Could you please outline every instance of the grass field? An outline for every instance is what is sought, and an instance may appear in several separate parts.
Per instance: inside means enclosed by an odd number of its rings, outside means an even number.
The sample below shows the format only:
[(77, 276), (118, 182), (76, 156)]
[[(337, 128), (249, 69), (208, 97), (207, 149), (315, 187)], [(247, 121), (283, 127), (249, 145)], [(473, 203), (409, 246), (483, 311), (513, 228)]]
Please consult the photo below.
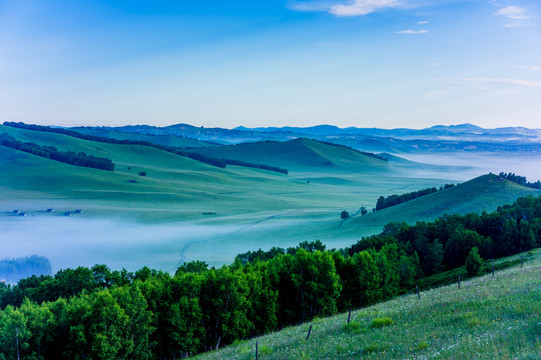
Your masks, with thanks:
[[(455, 284), (422, 292), (420, 301), (415, 294), (401, 296), (393, 300), (357, 310), (352, 312), (350, 325), (347, 324), (348, 313), (328, 318), (320, 319), (255, 339), (239, 342), (227, 348), (196, 357), (200, 360), (235, 359), (255, 359), (255, 345), (257, 340), (259, 359), (440, 359), (450, 360), (483, 359), (541, 359), (541, 250), (528, 253), (523, 269), (519, 266), (496, 272), (495, 277), (490, 274), (462, 282), (460, 291)], [(308, 341), (306, 338), (310, 325), (312, 330)], [(522, 255), (500, 260), (514, 260)]]
[[(431, 220), (445, 213), (493, 210), (499, 205), (512, 202), (516, 197), (541, 192), (506, 182), (490, 182), (484, 177), (432, 195), (364, 216), (355, 215), (361, 206), (372, 209), (378, 197), (407, 192), (458, 181), (462, 178), (461, 168), (440, 166), (435, 168), (396, 159), (386, 162), (340, 147), (332, 146), (304, 139), (283, 144), (276, 154), (292, 166), (288, 175), (256, 169), (233, 166), (222, 169), (186, 158), (144, 146), (109, 144), (78, 139), (63, 135), (0, 126), (0, 133), (6, 132), (20, 140), (55, 146), (60, 150), (80, 152), (109, 158), (117, 165), (114, 172), (78, 167), (35, 156), (0, 146), (0, 227), (5, 235), (20, 240), (2, 248), (6, 257), (27, 256), (35, 253), (49, 257), (55, 271), (62, 267), (103, 263), (115, 268), (125, 267), (133, 271), (145, 265), (170, 271), (182, 260), (205, 260), (213, 266), (231, 262), (236, 254), (250, 250), (295, 246), (302, 241), (322, 240), (330, 249), (349, 246), (365, 235), (376, 233), (389, 221), (404, 221)], [(261, 160), (273, 154), (267, 143), (263, 143), (264, 148), (257, 151), (249, 143), (247, 153)], [(66, 217), (58, 215), (77, 209), (85, 210), (83, 214)], [(28, 213), (27, 218), (17, 218), (11, 213), (15, 208)], [(354, 215), (344, 222), (339, 218), (343, 209)], [(326, 166), (306, 165), (329, 161), (334, 164)], [(288, 159), (288, 151), (300, 150)], [(47, 208), (55, 208), (55, 213), (45, 213)], [(79, 256), (65, 256), (66, 250)], [(137, 175), (143, 171), (147, 173), (145, 177)]]

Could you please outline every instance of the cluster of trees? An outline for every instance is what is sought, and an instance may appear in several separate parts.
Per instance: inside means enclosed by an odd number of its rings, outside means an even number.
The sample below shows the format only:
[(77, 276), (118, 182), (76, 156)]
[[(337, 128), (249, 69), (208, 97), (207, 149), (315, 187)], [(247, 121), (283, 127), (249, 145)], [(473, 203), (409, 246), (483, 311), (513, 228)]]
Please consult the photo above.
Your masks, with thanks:
[(358, 150), (342, 144), (338, 144), (324, 141), (320, 140), (316, 140), (318, 141), (325, 144), (333, 146), (345, 148), (364, 155), (388, 162), (387, 158), (381, 155), (375, 154), (375, 153)]
[(110, 171), (114, 171), (115, 165), (111, 160), (107, 158), (97, 157), (81, 152), (76, 153), (72, 151), (60, 151), (56, 148), (51, 146), (41, 146), (35, 143), (19, 141), (5, 133), (0, 135), (0, 144), (4, 146), (42, 157), (73, 165), (86, 167)]
[(16, 282), (23, 278), (29, 277), (33, 274), (47, 275), (51, 273), (51, 265), (49, 260), (43, 256), (31, 255), (33, 256), (21, 258), (0, 260), (0, 281), (11, 282)]
[(200, 261), (186, 263), (173, 275), (145, 268), (134, 273), (110, 270), (102, 265), (63, 270), (52, 276), (43, 276), (24, 279), (14, 286), (0, 284), (0, 351), (13, 359), (18, 346), (23, 358), (172, 359), (208, 350), (300, 322), (377, 302), (411, 290), (420, 281), (466, 265), (474, 275), (484, 259), (509, 255), (541, 246), (541, 198), (525, 197), (492, 213), (444, 216), (431, 223), (420, 222), (414, 225), (389, 223), (381, 234), (365, 238), (347, 249), (327, 251), (320, 241), (302, 243), (296, 248), (261, 250), (238, 255), (233, 264), (215, 269)]
[(106, 143), (125, 145), (134, 145), (147, 146), (188, 158), (214, 166), (224, 168), (228, 165), (233, 165), (256, 168), (287, 174), (288, 170), (272, 166), (228, 159), (219, 159), (195, 152), (184, 151), (174, 147), (166, 146), (146, 141), (121, 140), (117, 139), (91, 135), (80, 133), (75, 131), (62, 128), (43, 126), (31, 124), (27, 124), (20, 122), (4, 122), (3, 125), (22, 129), (56, 133), (61, 134), (81, 139)]
[(500, 172), (499, 176), (510, 181), (517, 183), (521, 185), (537, 189), (541, 189), (541, 181), (539, 180), (533, 183), (527, 181), (527, 178), (523, 176), (517, 175), (513, 173), (508, 173)]
[[(419, 197), (434, 193), (438, 191), (437, 187), (433, 187), (399, 195), (394, 194), (387, 197), (380, 196), (377, 201), (375, 209), (376, 211), (407, 202), (408, 201), (415, 199)], [(446, 184), (438, 189), (441, 191), (450, 188), (454, 186), (454, 184)]]
[(280, 173), (288, 175), (288, 170), (284, 168), (277, 167), (263, 164), (259, 164), (242, 161), (238, 160), (230, 159), (221, 159), (226, 162), (227, 165), (233, 165), (261, 169)]

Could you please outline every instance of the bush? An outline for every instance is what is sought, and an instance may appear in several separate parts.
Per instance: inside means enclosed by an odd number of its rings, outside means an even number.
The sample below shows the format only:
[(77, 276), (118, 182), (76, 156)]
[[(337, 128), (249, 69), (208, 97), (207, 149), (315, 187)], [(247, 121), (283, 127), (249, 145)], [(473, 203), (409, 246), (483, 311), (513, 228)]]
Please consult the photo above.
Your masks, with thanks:
[(148, 174), (144, 171), (142, 171), (137, 174), (140, 176), (146, 177), (147, 175)]
[(367, 328), (364, 327), (358, 322), (353, 321), (348, 324), (349, 323), (347, 323), (343, 325), (343, 329), (345, 332), (352, 333), (365, 333), (367, 332)]
[(472, 277), (478, 275), (480, 271), (482, 265), (484, 261), (480, 255), (477, 247), (473, 247), (470, 251), (466, 259), (466, 268), (468, 276)]
[(341, 212), (340, 218), (342, 219), (346, 219), (350, 217), (350, 216), (348, 212), (344, 210), (344, 211)]
[(393, 323), (392, 319), (388, 318), (389, 317), (385, 317), (383, 318), (375, 318), (373, 319), (371, 324), (372, 328), (380, 328), (392, 325)]

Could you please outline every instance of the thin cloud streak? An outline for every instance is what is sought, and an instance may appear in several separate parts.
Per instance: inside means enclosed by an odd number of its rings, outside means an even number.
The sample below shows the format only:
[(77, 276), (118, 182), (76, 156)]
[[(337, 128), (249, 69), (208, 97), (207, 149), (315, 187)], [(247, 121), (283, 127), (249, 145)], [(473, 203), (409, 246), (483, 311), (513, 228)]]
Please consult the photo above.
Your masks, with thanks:
[(441, 80), (451, 83), (456, 84), (487, 85), (485, 84), (491, 85), (510, 86), (508, 85), (536, 88), (541, 88), (541, 82), (535, 81), (517, 79), (501, 78), (462, 78), (460, 79), (443, 79)]
[(516, 68), (522, 69), (529, 70), (537, 72), (541, 71), (541, 66), (533, 66), (519, 65), (515, 65), (515, 69)]
[(398, 31), (395, 33), (400, 34), (425, 34), (429, 32), (428, 30), (401, 30), (403, 31)]

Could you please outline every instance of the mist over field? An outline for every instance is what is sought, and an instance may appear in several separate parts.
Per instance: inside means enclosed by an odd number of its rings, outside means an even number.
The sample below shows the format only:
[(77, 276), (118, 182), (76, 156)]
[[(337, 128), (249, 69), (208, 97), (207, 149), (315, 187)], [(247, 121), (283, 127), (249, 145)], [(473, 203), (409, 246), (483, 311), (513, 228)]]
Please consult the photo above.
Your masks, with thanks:
[[(449, 176), (464, 181), (483, 174), (491, 172), (497, 174), (501, 172), (511, 172), (522, 176), (526, 176), (531, 183), (541, 179), (541, 154), (517, 153), (488, 153), (466, 152), (439, 152), (435, 154), (416, 153), (418, 154), (400, 154), (400, 156), (409, 160), (421, 163), (429, 164), (460, 167), (460, 170), (447, 175)], [(418, 171), (415, 176), (419, 176)], [(432, 173), (428, 176), (436, 174)]]
[[(3, 240), (2, 257), (22, 257), (36, 254), (47, 257), (51, 262), (53, 273), (64, 268), (82, 266), (91, 266), (95, 264), (105, 264), (114, 269), (125, 268), (131, 271), (147, 266), (173, 272), (181, 259), (179, 255), (185, 246), (199, 241), (213, 239), (238, 230), (239, 226), (200, 226), (188, 223), (165, 225), (143, 225), (128, 220), (112, 219), (88, 219), (57, 216), (59, 217), (49, 217), (1, 218), (0, 223), (0, 230)], [(195, 245), (189, 249), (191, 257), (201, 259), (209, 258), (209, 254), (202, 253)], [(218, 254), (221, 249), (215, 249)]]
[[(150, 225), (119, 218), (107, 219), (94, 218), (90, 219), (58, 216), (41, 217), (37, 216), (21, 217), (14, 217), (3, 215), (0, 219), (0, 232), (3, 236), (1, 258), (19, 258), (37, 254), (50, 260), (53, 273), (61, 269), (82, 266), (90, 267), (96, 264), (105, 264), (113, 269), (125, 268), (131, 272), (145, 266), (173, 273), (182, 261), (203, 260), (216, 267), (231, 262), (236, 254), (254, 249), (254, 246), (271, 247), (264, 238), (255, 235), (252, 242), (243, 242), (236, 239), (239, 235), (248, 236), (256, 231), (264, 233), (272, 229), (277, 230), (281, 225), (280, 221), (275, 221), (270, 224), (263, 223), (232, 225), (203, 225), (190, 222)], [(291, 246), (298, 244), (294, 238), (272, 246), (281, 246), (285, 244)]]

